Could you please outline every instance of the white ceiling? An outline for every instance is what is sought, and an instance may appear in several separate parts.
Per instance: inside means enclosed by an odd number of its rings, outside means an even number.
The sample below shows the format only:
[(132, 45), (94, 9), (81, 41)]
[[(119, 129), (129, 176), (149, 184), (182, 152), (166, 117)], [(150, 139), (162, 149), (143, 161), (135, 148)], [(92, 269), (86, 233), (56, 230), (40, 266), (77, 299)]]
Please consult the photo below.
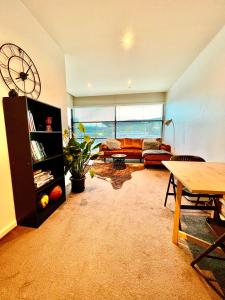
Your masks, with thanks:
[[(76, 96), (100, 95), (162, 91), (166, 92), (225, 23), (225, 0), (98, 0), (22, 0), (36, 18), (62, 48), (66, 55), (66, 66), (67, 88), (68, 92)], [(123, 34), (128, 31), (134, 35), (134, 46), (126, 51), (122, 46), (121, 41)], [(128, 89), (129, 79), (132, 83)]]

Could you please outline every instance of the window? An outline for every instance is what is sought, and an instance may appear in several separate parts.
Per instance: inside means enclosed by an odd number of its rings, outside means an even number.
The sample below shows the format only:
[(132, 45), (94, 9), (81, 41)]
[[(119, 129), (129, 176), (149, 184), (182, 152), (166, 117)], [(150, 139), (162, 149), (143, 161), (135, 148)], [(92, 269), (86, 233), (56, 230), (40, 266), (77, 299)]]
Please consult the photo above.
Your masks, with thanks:
[[(72, 120), (73, 124), (73, 130), (76, 134), (80, 132), (76, 130), (79, 123), (83, 123), (86, 128), (87, 134), (96, 139), (96, 143), (100, 143), (104, 139), (106, 139), (110, 137), (115, 138), (115, 106), (108, 106), (104, 107), (91, 107), (73, 108), (73, 116)], [(76, 137), (79, 138), (83, 138), (81, 134)]]
[(162, 125), (163, 108), (163, 104), (156, 104), (154, 105), (142, 105), (116, 106), (116, 135), (119, 139), (119, 137), (140, 138), (161, 137)]
[[(73, 131), (76, 133), (79, 131), (75, 130), (80, 122), (85, 125), (87, 132), (91, 137), (96, 138), (96, 142), (102, 142), (103, 139), (110, 138), (122, 138), (126, 137), (133, 138), (142, 138), (161, 137), (162, 133), (163, 111), (163, 104), (145, 104), (141, 105), (120, 105), (116, 106), (94, 107), (79, 107), (73, 109), (72, 118)], [(80, 139), (82, 136), (78, 136)]]

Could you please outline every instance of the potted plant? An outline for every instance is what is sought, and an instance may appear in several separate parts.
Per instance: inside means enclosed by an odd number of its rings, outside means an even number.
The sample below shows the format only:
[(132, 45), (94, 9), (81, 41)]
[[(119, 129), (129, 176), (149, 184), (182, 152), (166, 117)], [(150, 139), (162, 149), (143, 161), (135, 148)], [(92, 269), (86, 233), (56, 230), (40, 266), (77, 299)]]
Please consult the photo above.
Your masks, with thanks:
[(88, 170), (92, 179), (95, 175), (93, 170), (89, 165), (89, 160), (95, 160), (99, 155), (99, 153), (94, 153), (93, 155), (93, 150), (98, 148), (100, 144), (94, 145), (95, 139), (91, 139), (90, 135), (86, 135), (86, 129), (81, 122), (78, 126), (79, 131), (83, 136), (82, 141), (79, 143), (74, 134), (69, 130), (64, 130), (64, 144), (63, 151), (64, 155), (65, 175), (69, 172), (71, 173), (71, 177), (70, 177), (72, 189), (70, 190), (73, 192), (83, 192), (85, 188), (85, 176)]

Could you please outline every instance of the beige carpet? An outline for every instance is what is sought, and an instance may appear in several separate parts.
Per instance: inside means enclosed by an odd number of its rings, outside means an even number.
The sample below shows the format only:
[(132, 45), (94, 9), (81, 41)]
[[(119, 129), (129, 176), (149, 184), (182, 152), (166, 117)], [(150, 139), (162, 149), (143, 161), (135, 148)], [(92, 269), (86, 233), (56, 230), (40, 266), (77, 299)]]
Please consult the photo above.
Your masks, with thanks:
[(193, 299), (200, 300), (219, 299), (190, 266), (191, 256), (186, 245), (178, 247), (171, 243), (172, 213), (169, 209), (162, 208), (168, 179), (168, 172), (161, 170), (145, 170), (133, 173), (131, 180), (125, 182), (121, 190), (114, 190), (108, 182), (96, 178), (92, 180), (88, 178), (86, 191), (82, 194), (70, 196), (67, 202), (58, 209), (39, 229), (33, 229), (18, 227), (0, 241), (0, 300), (23, 299), (37, 299), (45, 300), (60, 299), (94, 300), (113, 299), (127, 300), (134, 299)]

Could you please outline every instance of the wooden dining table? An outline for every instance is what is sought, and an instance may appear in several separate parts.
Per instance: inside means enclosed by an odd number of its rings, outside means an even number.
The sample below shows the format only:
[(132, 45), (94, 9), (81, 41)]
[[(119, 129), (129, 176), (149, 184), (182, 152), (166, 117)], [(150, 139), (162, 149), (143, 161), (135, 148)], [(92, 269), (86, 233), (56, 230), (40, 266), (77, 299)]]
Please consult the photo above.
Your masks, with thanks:
[(214, 194), (218, 195), (225, 195), (225, 163), (202, 162), (172, 161), (163, 161), (163, 163), (166, 167), (174, 176), (177, 180), (177, 187), (175, 208), (173, 225), (172, 242), (177, 245), (179, 241), (179, 237), (193, 242), (198, 244), (203, 247), (209, 247), (212, 245), (205, 241), (183, 231), (179, 229), (180, 215), (181, 211), (182, 191), (183, 187), (185, 187), (192, 193)]

